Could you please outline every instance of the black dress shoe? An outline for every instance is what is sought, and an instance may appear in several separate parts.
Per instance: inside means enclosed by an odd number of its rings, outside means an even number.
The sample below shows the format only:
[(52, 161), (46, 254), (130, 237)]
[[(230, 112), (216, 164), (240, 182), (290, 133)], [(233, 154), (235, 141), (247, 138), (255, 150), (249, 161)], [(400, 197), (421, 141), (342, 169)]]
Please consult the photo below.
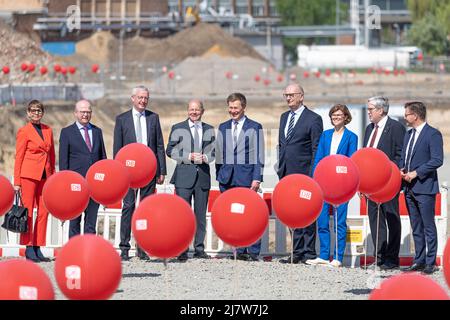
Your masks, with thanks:
[(49, 262), (52, 260), (50, 259), (45, 257), (41, 251), (39, 246), (34, 246), (33, 248), (38, 259), (42, 262)]
[(399, 265), (397, 264), (389, 263), (387, 262), (383, 264), (380, 267), (381, 270), (392, 270), (399, 269)]
[(257, 254), (254, 254), (250, 253), (249, 256), (249, 260), (252, 261), (260, 261), (260, 260)]
[(405, 271), (408, 272), (415, 271), (421, 271), (425, 269), (425, 265), (423, 264), (417, 264), (415, 263), (409, 267), (406, 268), (401, 271)]
[(211, 257), (203, 251), (204, 252), (195, 252), (193, 256), (194, 258), (205, 259), (210, 259)]
[(25, 255), (26, 259), (36, 263), (38, 263), (42, 261), (37, 257), (33, 247), (31, 246), (27, 246), (25, 251)]
[(128, 256), (128, 251), (122, 251), (120, 257), (122, 261), (129, 261), (130, 259), (129, 254)]
[(439, 270), (438, 269), (435, 265), (426, 265), (422, 272), (425, 274), (431, 274)]
[[(292, 264), (298, 264), (303, 262), (303, 261), (300, 257), (294, 256), (292, 260)], [(285, 259), (280, 259), (279, 262), (285, 264), (290, 264), (291, 262), (291, 257), (289, 257)]]
[(182, 254), (177, 257), (177, 261), (182, 262), (186, 262), (188, 260), (188, 256), (187, 253), (184, 253)]
[(244, 253), (239, 253), (236, 255), (236, 259), (239, 260), (245, 261), (249, 261), (250, 258), (248, 254)]

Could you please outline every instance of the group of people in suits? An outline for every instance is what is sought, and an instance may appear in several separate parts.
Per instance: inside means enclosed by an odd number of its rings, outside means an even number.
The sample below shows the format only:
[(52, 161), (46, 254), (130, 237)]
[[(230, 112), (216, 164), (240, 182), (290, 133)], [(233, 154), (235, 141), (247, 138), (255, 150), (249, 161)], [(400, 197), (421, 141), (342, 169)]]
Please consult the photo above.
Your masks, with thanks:
[[(247, 99), (242, 93), (231, 93), (226, 100), (230, 119), (220, 124), (217, 133), (212, 126), (201, 120), (205, 110), (203, 102), (197, 99), (190, 100), (187, 107), (187, 119), (172, 126), (166, 151), (158, 114), (148, 110), (149, 90), (143, 86), (133, 88), (131, 98), (132, 108), (115, 118), (113, 156), (125, 145), (136, 142), (146, 144), (156, 154), (157, 170), (154, 179), (139, 191), (141, 200), (155, 192), (156, 184), (162, 184), (167, 173), (165, 155), (177, 162), (170, 182), (175, 185), (175, 193), (193, 205), (197, 226), (193, 245), (195, 258), (210, 259), (204, 248), (207, 204), (211, 183), (210, 164), (215, 162), (216, 178), (221, 192), (237, 187), (249, 188), (257, 192), (263, 181), (264, 159), (264, 137), (262, 125), (246, 116)], [(414, 262), (408, 270), (421, 270), (428, 274), (434, 272), (437, 252), (437, 234), (434, 219), (434, 204), (438, 191), (437, 168), (443, 164), (443, 141), (440, 132), (426, 123), (426, 106), (421, 102), (410, 102), (405, 105), (405, 121), (412, 128), (407, 134), (403, 125), (388, 116), (389, 103), (386, 97), (373, 97), (368, 100), (367, 109), (370, 122), (364, 134), (364, 147), (378, 148), (397, 164), (402, 171), (406, 201), (411, 220), (416, 251)], [(303, 174), (312, 176), (319, 161), (328, 155), (339, 154), (350, 157), (357, 149), (358, 137), (346, 127), (353, 117), (345, 104), (335, 104), (328, 113), (333, 128), (323, 132), (322, 118), (304, 105), (304, 90), (299, 84), (289, 84), (282, 93), (290, 110), (281, 115), (279, 128), (277, 174), (280, 179), (290, 174)], [(42, 188), (47, 178), (55, 172), (55, 153), (51, 128), (41, 123), (45, 108), (37, 99), (28, 104), (27, 114), (30, 122), (18, 130), (14, 182), (16, 189), (22, 189), (24, 205), (29, 208), (30, 216), (34, 207), (38, 207), (36, 223), (33, 229), (31, 218), (29, 231), (21, 235), (21, 244), (27, 246), (25, 256), (32, 261), (47, 261), (39, 248), (44, 245), (48, 212), (42, 202)], [(293, 259), (280, 259), (282, 263), (298, 263), (342, 267), (346, 238), (346, 223), (348, 202), (337, 207), (335, 230), (338, 246), (330, 254), (329, 204), (325, 204), (317, 221), (306, 227), (293, 230)], [(81, 100), (74, 106), (75, 123), (63, 129), (60, 135), (59, 170), (74, 170), (84, 176), (92, 163), (107, 158), (101, 129), (91, 123), (92, 107), (89, 101)], [(369, 200), (368, 214), (374, 244), (378, 234), (378, 265), (385, 270), (398, 268), (401, 230), (397, 195), (393, 200), (381, 205), (378, 220), (376, 204)], [(136, 202), (137, 190), (131, 188), (123, 200), (120, 236), (121, 260), (130, 260), (131, 221)], [(84, 233), (95, 233), (97, 214), (99, 204), (91, 199), (85, 211)], [(260, 240), (248, 247), (236, 248), (238, 260), (259, 261), (261, 244)], [(80, 233), (81, 216), (70, 222), (70, 238)], [(137, 247), (137, 257), (142, 260), (150, 259), (145, 251)], [(315, 250), (316, 228), (319, 234), (320, 252), (318, 257)], [(188, 249), (176, 258), (181, 262), (188, 260)]]

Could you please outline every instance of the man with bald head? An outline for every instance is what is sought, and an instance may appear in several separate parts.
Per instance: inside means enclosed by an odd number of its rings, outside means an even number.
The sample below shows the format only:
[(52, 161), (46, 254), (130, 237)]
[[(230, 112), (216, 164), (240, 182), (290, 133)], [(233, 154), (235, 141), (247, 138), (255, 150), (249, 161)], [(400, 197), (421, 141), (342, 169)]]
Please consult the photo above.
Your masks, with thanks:
[[(170, 182), (175, 185), (175, 190), (176, 194), (184, 199), (191, 205), (192, 198), (194, 201), (194, 210), (196, 218), (197, 226), (194, 242), (194, 258), (208, 259), (209, 257), (204, 250), (204, 240), (206, 232), (206, 214), (209, 191), (211, 186), (209, 165), (214, 159), (214, 145), (215, 137), (214, 128), (201, 120), (204, 113), (204, 108), (203, 103), (199, 100), (196, 99), (189, 101), (187, 109), (188, 119), (185, 120), (172, 126), (166, 152), (169, 157), (177, 162), (173, 175)], [(188, 252), (189, 248), (178, 257), (178, 261), (185, 262), (188, 258)]]
[[(304, 90), (299, 84), (291, 84), (286, 87), (283, 93), (285, 99), (290, 110), (282, 114), (280, 119), (278, 153), (278, 164), (276, 168), (279, 179), (291, 174), (302, 174), (311, 176), (315, 155), (319, 140), (323, 130), (323, 122), (320, 116), (303, 105), (304, 95)], [(315, 222), (308, 227), (295, 229), (293, 235), (293, 254), (292, 263), (306, 263), (307, 260), (311, 260), (316, 258), (315, 244), (316, 234), (316, 225)], [(279, 262), (286, 263), (291, 262), (291, 259), (283, 259)]]
[[(75, 123), (62, 129), (59, 142), (59, 170), (71, 170), (79, 173), (84, 177), (92, 164), (107, 157), (102, 133), (101, 129), (90, 123), (92, 112), (91, 102), (85, 100), (81, 100), (76, 103), (74, 111)], [(84, 213), (84, 234), (96, 234), (96, 226), (99, 204), (92, 199), (90, 199), (89, 203)], [(81, 215), (70, 221), (69, 230), (69, 238), (80, 234), (80, 229)]]

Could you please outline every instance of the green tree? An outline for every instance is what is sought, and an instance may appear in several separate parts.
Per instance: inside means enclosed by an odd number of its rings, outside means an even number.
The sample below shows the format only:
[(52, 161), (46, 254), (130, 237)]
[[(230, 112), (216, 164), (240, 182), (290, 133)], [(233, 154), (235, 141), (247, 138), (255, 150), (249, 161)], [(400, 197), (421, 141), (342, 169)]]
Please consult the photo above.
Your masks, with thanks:
[(445, 53), (446, 48), (447, 34), (444, 30), (444, 26), (437, 20), (435, 16), (429, 13), (422, 18), (413, 24), (408, 34), (408, 42), (412, 45), (418, 46), (426, 53), (430, 55), (439, 55)]
[[(277, 10), (281, 18), (281, 24), (284, 26), (296, 26), (319, 25), (334, 25), (336, 22), (336, 0), (277, 0)], [(296, 59), (297, 55), (296, 48), (298, 44), (303, 43), (309, 44), (313, 43), (316, 39), (286, 38), (283, 41), (286, 51)], [(340, 23), (347, 20), (348, 14), (348, 5), (339, 1), (340, 9)]]

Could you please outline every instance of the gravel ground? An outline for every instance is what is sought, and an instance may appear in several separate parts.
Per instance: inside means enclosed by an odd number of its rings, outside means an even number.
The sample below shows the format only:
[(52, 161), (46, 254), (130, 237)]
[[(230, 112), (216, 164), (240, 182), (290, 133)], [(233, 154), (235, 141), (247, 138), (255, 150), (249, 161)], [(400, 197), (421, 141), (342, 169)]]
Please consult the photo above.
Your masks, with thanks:
[[(253, 262), (235, 261), (223, 258), (214, 258), (209, 260), (195, 259), (190, 259), (185, 263), (169, 261), (166, 268), (161, 260), (153, 259), (146, 262), (133, 258), (129, 261), (122, 263), (122, 279), (117, 291), (111, 299), (125, 300), (277, 300), (367, 300), (371, 290), (367, 287), (374, 278), (374, 270), (365, 270), (358, 268), (348, 268), (334, 269), (324, 266), (310, 266), (302, 264), (292, 265), (281, 264), (276, 260), (269, 262)], [(50, 277), (54, 285), (57, 299), (66, 299), (58, 288), (53, 274), (54, 262), (39, 264)], [(430, 276), (450, 293), (445, 281), (442, 270)], [(401, 273), (400, 270), (389, 272), (381, 271), (379, 274), (381, 279)]]

